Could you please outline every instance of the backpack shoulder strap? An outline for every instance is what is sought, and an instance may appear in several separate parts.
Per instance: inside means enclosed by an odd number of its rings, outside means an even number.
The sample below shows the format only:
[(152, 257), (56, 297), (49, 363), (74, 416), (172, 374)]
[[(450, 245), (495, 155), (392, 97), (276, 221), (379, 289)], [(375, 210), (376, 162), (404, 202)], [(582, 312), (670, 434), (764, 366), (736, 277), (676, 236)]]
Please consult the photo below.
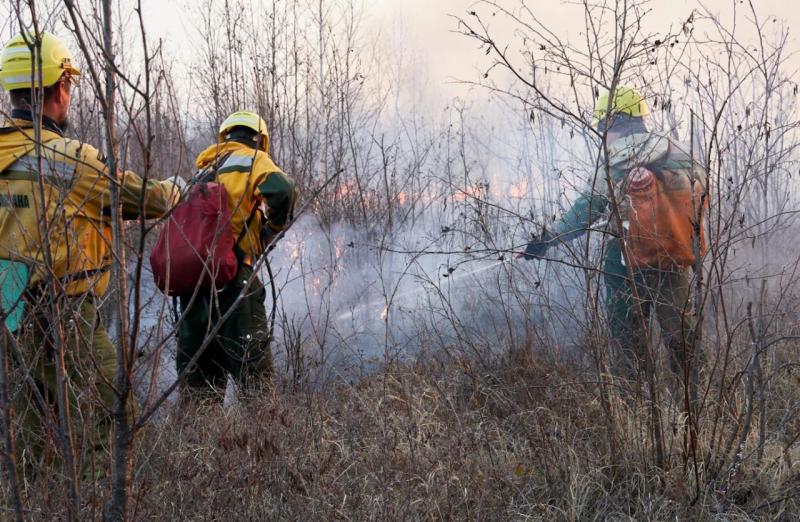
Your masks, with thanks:
[(234, 244), (233, 249), (235, 255), (240, 264), (242, 263), (245, 256), (244, 252), (240, 246), (242, 240), (250, 229), (256, 215), (259, 211), (259, 205), (255, 204), (248, 218), (244, 224)]
[(195, 183), (209, 182), (214, 181), (219, 167), (232, 155), (232, 151), (229, 151), (216, 159), (216, 160), (205, 167), (199, 172), (195, 178)]
[[(231, 151), (219, 157), (215, 162), (205, 167), (203, 171), (200, 172), (196, 178), (197, 182), (208, 182), (213, 181), (216, 177), (217, 172), (220, 166), (234, 153)], [(259, 210), (259, 205), (255, 204), (248, 218), (245, 222), (234, 244), (234, 250), (238, 258), (241, 259), (243, 254), (239, 245), (244, 238), (246, 234), (251, 227), (256, 215)]]
[(240, 243), (246, 234), (249, 229), (250, 229), (255, 217), (259, 210), (259, 205), (255, 204), (248, 218), (244, 224), (242, 229), (236, 241), (236, 247)]
[[(244, 224), (242, 229), (236, 241), (235, 245), (238, 250), (239, 244), (245, 236), (248, 231), (251, 227), (256, 215), (259, 211), (259, 205), (257, 201), (256, 201), (252, 209), (248, 218)], [(253, 161), (250, 166), (250, 172), (252, 175), (252, 170), (255, 165), (255, 161)]]

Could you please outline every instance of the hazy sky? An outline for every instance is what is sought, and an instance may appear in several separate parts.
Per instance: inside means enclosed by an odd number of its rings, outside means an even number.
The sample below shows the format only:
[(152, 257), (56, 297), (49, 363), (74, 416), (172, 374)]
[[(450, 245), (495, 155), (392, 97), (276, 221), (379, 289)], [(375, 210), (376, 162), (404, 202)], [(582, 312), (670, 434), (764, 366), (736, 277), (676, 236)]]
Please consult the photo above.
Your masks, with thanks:
[[(364, 0), (364, 29), (403, 44), (421, 66), (427, 68), (430, 85), (440, 85), (444, 93), (459, 93), (459, 87), (447, 84), (454, 79), (475, 79), (479, 64), (485, 59), (482, 52), (468, 38), (454, 33), (457, 24), (452, 15), (466, 16), (467, 11), (474, 9), (486, 15), (495, 34), (513, 40), (512, 27), (502, 16), (492, 17), (490, 8), (472, 0)], [(747, 0), (680, 0), (652, 0), (645, 5), (653, 12), (646, 17), (646, 29), (655, 33), (663, 33), (680, 26), (693, 9), (701, 5), (729, 20), (735, 3), (744, 16), (747, 9)], [(193, 32), (190, 21), (186, 16), (184, 7), (188, 4), (187, 0), (145, 0), (145, 6), (152, 36), (162, 36), (179, 59), (182, 53), (190, 52), (190, 46), (186, 46), (186, 35)], [(544, 23), (561, 37), (578, 39), (584, 23), (580, 6), (558, 0), (527, 0), (527, 4)], [(775, 16), (790, 29), (789, 52), (798, 51), (798, 40), (794, 32), (800, 29), (800, 0), (752, 0), (763, 20)], [(502, 3), (511, 7), (518, 5), (520, 0), (508, 0)], [(800, 64), (800, 58), (793, 62)]]
[[(481, 61), (483, 55), (468, 38), (452, 32), (457, 25), (451, 14), (464, 16), (467, 11), (475, 9), (485, 17), (496, 35), (513, 39), (513, 26), (502, 16), (492, 17), (490, 8), (471, 0), (366, 0), (381, 19), (381, 24), (388, 27), (394, 21), (403, 20), (404, 28), (411, 33), (414, 44), (424, 50), (424, 54), (430, 62), (433, 73), (440, 82), (450, 77), (465, 78), (474, 76), (477, 63)], [(653, 0), (645, 5), (653, 11), (645, 17), (645, 26), (648, 31), (662, 33), (679, 28), (682, 21), (688, 17), (692, 10), (702, 4), (712, 12), (719, 13), (722, 18), (728, 20), (732, 19), (734, 0)], [(582, 8), (573, 2), (567, 3), (560, 0), (527, 0), (527, 4), (541, 21), (561, 37), (579, 39), (584, 23)], [(777, 16), (790, 30), (790, 52), (798, 51), (796, 31), (800, 31), (800, 0), (753, 0), (760, 17), (766, 21), (770, 15)], [(742, 16), (750, 17), (747, 4), (736, 0)], [(502, 3), (511, 7), (519, 4), (519, 0), (509, 0)], [(767, 30), (771, 30), (773, 26), (768, 24)]]
[[(476, 79), (478, 65), (485, 62), (484, 56), (472, 40), (453, 32), (458, 27), (453, 15), (470, 18), (466, 13), (473, 9), (484, 15), (495, 35), (513, 43), (512, 25), (502, 16), (491, 17), (491, 8), (474, 0), (353, 0), (364, 6), (363, 28), (369, 37), (387, 38), (393, 42), (400, 42), (408, 53), (428, 69), (430, 84), (444, 86), (451, 79)], [(645, 19), (645, 28), (652, 33), (662, 33), (679, 28), (681, 22), (687, 18), (693, 9), (703, 6), (730, 22), (734, 4), (740, 11), (740, 19), (749, 12), (748, 2), (753, 1), (763, 22), (775, 17), (790, 30), (789, 53), (796, 53), (800, 48), (797, 34), (800, 29), (800, 0), (640, 0), (639, 4), (652, 11)], [(197, 38), (187, 6), (196, 11), (198, 3), (193, 0), (142, 0), (150, 36), (163, 38), (167, 50), (177, 58), (178, 62), (191, 61), (191, 41)], [(525, 0), (525, 2), (542, 22), (562, 38), (578, 41), (584, 24), (582, 8), (573, 1), (553, 0)], [(133, 4), (119, 2), (117, 10), (131, 17)], [(510, 9), (520, 5), (523, 0), (497, 0)], [(793, 62), (800, 70), (800, 57), (794, 57)], [(7, 31), (17, 32), (8, 24), (3, 24)], [(767, 23), (767, 31), (779, 25)], [(6, 6), (0, 9), (0, 14), (6, 14)], [(740, 26), (752, 26), (743, 22)]]

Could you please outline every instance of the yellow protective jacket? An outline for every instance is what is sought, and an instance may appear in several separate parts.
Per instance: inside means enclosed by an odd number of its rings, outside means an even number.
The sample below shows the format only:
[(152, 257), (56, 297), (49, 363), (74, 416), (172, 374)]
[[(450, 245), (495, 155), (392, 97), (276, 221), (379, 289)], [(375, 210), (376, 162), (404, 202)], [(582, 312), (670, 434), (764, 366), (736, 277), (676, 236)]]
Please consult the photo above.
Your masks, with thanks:
[(232, 215), (231, 226), (234, 238), (239, 237), (254, 208), (263, 202), (266, 206), (267, 223), (262, 223), (261, 212), (256, 212), (239, 244), (243, 253), (252, 259), (256, 259), (261, 252), (261, 225), (267, 225), (273, 233), (282, 230), (291, 219), (297, 195), (294, 181), (275, 164), (267, 153), (236, 141), (227, 141), (210, 146), (197, 156), (196, 165), (203, 176), (203, 170), (217, 165), (216, 172), (216, 181), (224, 186), (228, 192), (229, 206)]
[[(31, 270), (30, 289), (43, 283), (50, 274), (56, 278), (66, 295), (77, 295), (87, 292), (102, 296), (108, 285), (112, 260), (111, 251), (110, 191), (112, 180), (102, 155), (94, 147), (66, 137), (51, 119), (44, 117), (41, 134), (40, 156), (36, 151), (33, 126), (28, 111), (15, 110), (0, 130), (0, 258), (24, 262)], [(114, 178), (120, 185), (123, 217), (131, 220), (140, 216), (140, 198), (144, 195), (143, 213), (146, 218), (160, 217), (170, 209), (180, 196), (177, 188), (169, 181), (146, 181), (131, 172), (119, 172)], [(47, 250), (52, 264), (48, 267)]]

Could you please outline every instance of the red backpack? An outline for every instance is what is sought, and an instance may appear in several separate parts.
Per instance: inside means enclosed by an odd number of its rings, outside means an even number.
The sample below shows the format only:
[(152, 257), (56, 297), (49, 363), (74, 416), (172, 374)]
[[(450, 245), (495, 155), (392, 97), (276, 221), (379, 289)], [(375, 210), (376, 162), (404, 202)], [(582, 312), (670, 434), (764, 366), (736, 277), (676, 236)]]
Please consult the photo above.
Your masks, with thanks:
[(156, 285), (168, 295), (179, 295), (192, 294), (198, 285), (204, 290), (213, 286), (219, 289), (236, 276), (238, 265), (234, 249), (234, 240), (230, 225), (231, 215), (228, 205), (228, 193), (223, 185), (215, 183), (201, 183), (193, 187), (187, 199), (174, 209), (160, 234), (150, 257), (150, 261)]
[[(156, 285), (168, 295), (191, 295), (199, 285), (201, 290), (212, 288), (221, 288), (235, 277), (238, 270), (238, 262), (236, 252), (239, 243), (252, 222), (259, 207), (255, 206), (243, 228), (238, 239), (234, 241), (231, 225), (231, 214), (228, 204), (228, 192), (223, 185), (207, 180), (214, 179), (216, 171), (216, 165), (202, 174), (199, 182), (191, 190), (187, 198), (174, 209), (161, 231), (150, 257), (150, 262)], [(227, 156), (217, 163), (223, 163)]]

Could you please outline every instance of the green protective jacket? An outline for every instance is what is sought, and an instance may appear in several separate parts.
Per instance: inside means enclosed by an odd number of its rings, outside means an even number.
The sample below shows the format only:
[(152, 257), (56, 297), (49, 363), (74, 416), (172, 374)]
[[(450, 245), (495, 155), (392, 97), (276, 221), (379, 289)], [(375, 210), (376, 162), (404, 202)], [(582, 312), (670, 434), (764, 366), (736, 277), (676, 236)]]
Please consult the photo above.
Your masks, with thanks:
[[(703, 187), (707, 187), (707, 174), (695, 161), (692, 173), (693, 162), (687, 147), (675, 143), (667, 137), (651, 133), (641, 133), (618, 139), (609, 145), (609, 174), (617, 203), (623, 202), (624, 195), (622, 185), (630, 169), (639, 166), (652, 166), (693, 175)], [(601, 220), (607, 219), (608, 223), (605, 228), (614, 238), (606, 245), (606, 271), (621, 274), (625, 273), (615, 216), (611, 216), (612, 205), (607, 182), (605, 165), (602, 163), (590, 186), (577, 198), (571, 207), (556, 224), (555, 234), (560, 241), (568, 241), (583, 235), (592, 225)]]

